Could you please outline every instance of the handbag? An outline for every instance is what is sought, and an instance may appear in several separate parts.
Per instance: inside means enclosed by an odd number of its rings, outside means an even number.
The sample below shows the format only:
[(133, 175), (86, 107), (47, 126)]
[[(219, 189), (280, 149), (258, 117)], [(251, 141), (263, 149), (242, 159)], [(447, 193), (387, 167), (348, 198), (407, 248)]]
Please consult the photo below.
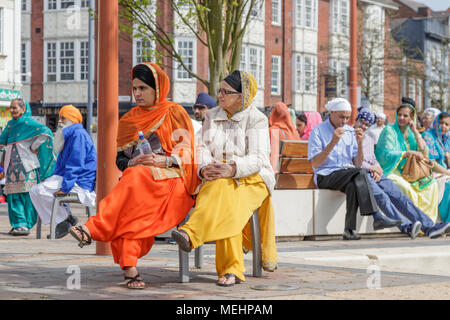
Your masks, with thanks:
[(402, 177), (407, 181), (411, 183), (419, 180), (425, 178), (431, 178), (432, 173), (433, 163), (430, 159), (426, 158), (419, 160), (414, 156), (410, 156), (407, 160), (402, 172)]

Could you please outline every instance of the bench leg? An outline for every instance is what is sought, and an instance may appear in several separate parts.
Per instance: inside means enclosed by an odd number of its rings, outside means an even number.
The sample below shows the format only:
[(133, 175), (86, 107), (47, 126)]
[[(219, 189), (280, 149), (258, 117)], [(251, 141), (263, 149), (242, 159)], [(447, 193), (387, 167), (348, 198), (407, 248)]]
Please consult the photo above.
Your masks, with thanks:
[(195, 249), (195, 267), (198, 268), (202, 268), (203, 264), (203, 246), (199, 246), (199, 247)]
[(252, 245), (253, 251), (252, 249), (253, 261), (253, 277), (262, 277), (262, 252), (261, 248), (260, 227), (258, 213), (259, 212), (255, 211), (251, 218)]
[(36, 231), (36, 239), (41, 239), (41, 220), (39, 216), (39, 214), (37, 218)]
[(189, 253), (186, 252), (179, 248), (179, 281), (182, 283), (187, 283), (190, 281), (189, 274)]
[(51, 216), (50, 231), (50, 239), (55, 239), (56, 229), (56, 218), (60, 203), (60, 199), (57, 198), (59, 197), (55, 197), (53, 204)]

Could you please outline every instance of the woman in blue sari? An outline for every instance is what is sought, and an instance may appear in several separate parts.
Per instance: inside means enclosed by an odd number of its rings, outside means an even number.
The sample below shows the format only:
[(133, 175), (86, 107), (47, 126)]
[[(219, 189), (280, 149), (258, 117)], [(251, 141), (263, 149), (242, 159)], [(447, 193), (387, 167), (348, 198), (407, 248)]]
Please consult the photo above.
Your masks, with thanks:
[(429, 129), (422, 133), (422, 135), (429, 149), (429, 158), (437, 163), (436, 169), (436, 173), (442, 173), (439, 178), (436, 174), (435, 176), (438, 181), (440, 190), (439, 197), (440, 201), (439, 208), (439, 214), (444, 222), (450, 222), (450, 177), (449, 173), (450, 163), (450, 114), (443, 110), (435, 119), (432, 126)]
[(53, 173), (54, 166), (56, 162), (56, 158), (53, 152), (53, 136), (51, 130), (44, 125), (39, 123), (32, 118), (30, 105), (21, 99), (16, 99), (11, 102), (10, 109), (12, 120), (9, 121), (0, 137), (0, 147), (5, 147), (5, 154), (2, 165), (6, 173), (6, 179), (5, 192), (7, 196), (9, 218), (12, 228), (9, 234), (16, 236), (28, 235), (31, 229), (35, 224), (37, 220), (37, 213), (33, 205), (29, 196), (29, 192), (32, 187), (48, 177)]

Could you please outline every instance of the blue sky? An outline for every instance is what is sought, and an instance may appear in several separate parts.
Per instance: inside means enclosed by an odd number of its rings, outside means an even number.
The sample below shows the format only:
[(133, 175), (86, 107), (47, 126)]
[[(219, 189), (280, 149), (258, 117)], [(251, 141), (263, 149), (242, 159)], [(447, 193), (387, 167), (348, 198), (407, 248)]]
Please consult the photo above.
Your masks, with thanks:
[(432, 10), (437, 11), (445, 10), (450, 7), (450, 0), (417, 0), (417, 2), (420, 2), (426, 5), (432, 9)]

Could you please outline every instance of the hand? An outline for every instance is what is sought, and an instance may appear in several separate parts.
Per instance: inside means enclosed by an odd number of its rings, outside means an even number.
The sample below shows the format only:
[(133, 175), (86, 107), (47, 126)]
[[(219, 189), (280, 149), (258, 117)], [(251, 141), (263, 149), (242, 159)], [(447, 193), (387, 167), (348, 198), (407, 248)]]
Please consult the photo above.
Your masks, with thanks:
[(332, 142), (333, 144), (337, 144), (339, 141), (341, 137), (345, 132), (345, 129), (343, 127), (339, 127), (334, 130), (332, 138)]
[(355, 134), (357, 142), (360, 145), (362, 145), (364, 138), (364, 134), (365, 136), (364, 130), (362, 128), (358, 128), (356, 129), (355, 130)]
[(420, 134), (418, 131), (417, 127), (415, 126), (417, 125), (415, 125), (413, 120), (411, 120), (409, 124), (410, 127), (414, 134)]
[(420, 160), (424, 159), (424, 157), (422, 153), (421, 152), (409, 150), (408, 152), (407, 150), (405, 156), (408, 158), (413, 156), (418, 158), (418, 160)]
[(54, 194), (55, 197), (59, 196), (63, 196), (68, 195), (66, 193), (61, 191), (60, 189), (58, 192), (57, 190)]
[(222, 178), (229, 178), (234, 176), (236, 172), (235, 165), (235, 164), (231, 165), (226, 163), (215, 160), (212, 161), (214, 162), (212, 162), (205, 167), (202, 172), (204, 178), (209, 181)]
[(369, 169), (371, 176), (374, 180), (375, 182), (379, 182), (380, 181), (383, 174), (383, 171), (381, 167), (377, 166), (371, 166)]

